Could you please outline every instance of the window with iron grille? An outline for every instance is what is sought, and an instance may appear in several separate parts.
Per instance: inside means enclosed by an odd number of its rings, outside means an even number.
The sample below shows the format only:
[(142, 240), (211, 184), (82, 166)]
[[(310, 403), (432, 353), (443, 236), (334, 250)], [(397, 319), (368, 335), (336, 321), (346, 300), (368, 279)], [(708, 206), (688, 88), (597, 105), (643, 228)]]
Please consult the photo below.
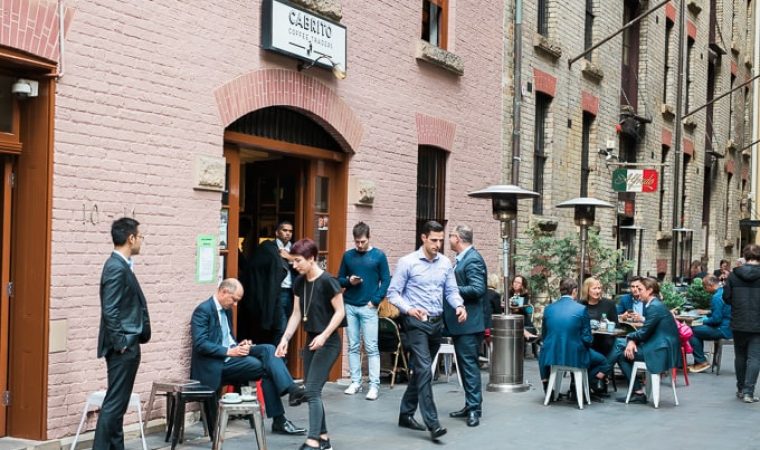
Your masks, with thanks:
[(423, 145), (418, 147), (417, 192), (416, 233), (415, 241), (418, 248), (421, 244), (420, 236), (423, 224), (433, 219), (445, 226), (445, 203), (446, 169), (447, 152), (437, 147)]
[(421, 39), (442, 49), (447, 49), (448, 10), (448, 0), (423, 0), (422, 12)]
[(537, 92), (536, 98), (534, 136), (534, 153), (533, 164), (534, 168), (533, 179), (533, 190), (541, 195), (533, 200), (533, 214), (543, 214), (543, 199), (545, 171), (546, 161), (548, 157), (546, 151), (546, 138), (549, 106), (551, 101), (551, 97)]
[(583, 113), (582, 135), (581, 158), (581, 174), (580, 197), (588, 197), (588, 187), (590, 175), (589, 157), (590, 149), (591, 134), (594, 117), (591, 113)]
[(665, 218), (664, 213), (666, 194), (666, 171), (668, 166), (666, 165), (668, 158), (669, 147), (664, 145), (663, 144), (661, 152), (661, 170), (659, 176), (659, 193), (658, 216), (658, 231), (661, 231), (667, 228), (664, 222)]
[(673, 69), (671, 65), (671, 46), (674, 29), (674, 22), (666, 18), (665, 42), (664, 47), (664, 60), (663, 91), (662, 103), (673, 105), (670, 98), (673, 79)]

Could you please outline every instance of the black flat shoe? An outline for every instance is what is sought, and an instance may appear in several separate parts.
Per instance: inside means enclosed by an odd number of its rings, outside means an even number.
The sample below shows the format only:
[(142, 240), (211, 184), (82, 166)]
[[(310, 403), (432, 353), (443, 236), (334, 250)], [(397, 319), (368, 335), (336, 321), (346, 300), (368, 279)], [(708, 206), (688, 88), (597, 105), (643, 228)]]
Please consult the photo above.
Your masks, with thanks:
[(468, 417), (468, 413), (469, 411), (467, 407), (465, 407), (460, 410), (452, 412), (448, 415), (452, 418), (464, 418)]
[(399, 427), (401, 427), (419, 431), (424, 431), (426, 428), (416, 421), (412, 415), (400, 415), (398, 423)]
[(279, 423), (273, 422), (272, 427), (272, 432), (275, 433), (289, 435), (300, 435), (306, 432), (306, 428), (301, 428), (297, 426), (292, 422), (287, 419), (283, 422)]
[(320, 446), (319, 449), (322, 450), (332, 450), (330, 439), (324, 439), (320, 438), (319, 441)]
[(479, 425), (479, 421), (480, 415), (477, 411), (469, 411), (467, 416), (466, 425), (469, 427), (475, 427)]
[(299, 448), (299, 450), (320, 450), (321, 447), (313, 447), (304, 442)]
[(438, 426), (435, 428), (430, 430), (431, 439), (434, 441), (438, 441), (439, 438), (447, 433), (447, 429), (440, 426)]
[(302, 385), (291, 391), (289, 394), (288, 402), (289, 406), (294, 407), (298, 406), (302, 403), (306, 402), (309, 399), (307, 399), (305, 387)]

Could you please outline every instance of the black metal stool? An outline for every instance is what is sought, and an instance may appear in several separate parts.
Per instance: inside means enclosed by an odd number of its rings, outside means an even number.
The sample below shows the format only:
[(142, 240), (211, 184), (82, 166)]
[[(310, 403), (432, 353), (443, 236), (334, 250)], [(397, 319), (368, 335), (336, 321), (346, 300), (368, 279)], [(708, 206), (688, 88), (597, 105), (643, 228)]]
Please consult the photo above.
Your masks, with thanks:
[(167, 413), (168, 420), (167, 427), (166, 441), (168, 441), (170, 436), (172, 437), (171, 449), (174, 450), (178, 442), (182, 441), (184, 434), (184, 427), (186, 403), (193, 402), (200, 402), (208, 422), (209, 439), (213, 442), (214, 438), (214, 431), (213, 427), (216, 421), (216, 392), (207, 386), (199, 384), (178, 387), (168, 398)]

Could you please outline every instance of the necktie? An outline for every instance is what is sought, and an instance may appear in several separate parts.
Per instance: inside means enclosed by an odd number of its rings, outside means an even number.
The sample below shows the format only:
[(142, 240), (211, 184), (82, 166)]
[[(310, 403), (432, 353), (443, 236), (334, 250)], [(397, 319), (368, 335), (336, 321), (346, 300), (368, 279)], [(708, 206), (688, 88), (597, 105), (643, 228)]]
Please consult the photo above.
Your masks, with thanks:
[(223, 342), (221, 343), (227, 348), (229, 348), (233, 342), (232, 342), (230, 334), (229, 324), (227, 320), (226, 314), (221, 309), (219, 312), (219, 316), (221, 324)]

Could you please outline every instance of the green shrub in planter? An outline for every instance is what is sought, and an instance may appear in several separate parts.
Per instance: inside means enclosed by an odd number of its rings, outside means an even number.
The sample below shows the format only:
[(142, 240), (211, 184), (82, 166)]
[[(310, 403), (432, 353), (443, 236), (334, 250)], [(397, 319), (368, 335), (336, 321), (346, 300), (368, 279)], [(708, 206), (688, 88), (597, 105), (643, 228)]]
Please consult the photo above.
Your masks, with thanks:
[(685, 299), (676, 289), (672, 282), (666, 281), (661, 284), (660, 289), (660, 297), (663, 302), (667, 308), (671, 310), (675, 308), (680, 308), (685, 304)]
[(703, 284), (702, 279), (696, 277), (689, 286), (686, 295), (690, 302), (695, 308), (702, 309), (710, 309), (712, 295), (705, 290)]

